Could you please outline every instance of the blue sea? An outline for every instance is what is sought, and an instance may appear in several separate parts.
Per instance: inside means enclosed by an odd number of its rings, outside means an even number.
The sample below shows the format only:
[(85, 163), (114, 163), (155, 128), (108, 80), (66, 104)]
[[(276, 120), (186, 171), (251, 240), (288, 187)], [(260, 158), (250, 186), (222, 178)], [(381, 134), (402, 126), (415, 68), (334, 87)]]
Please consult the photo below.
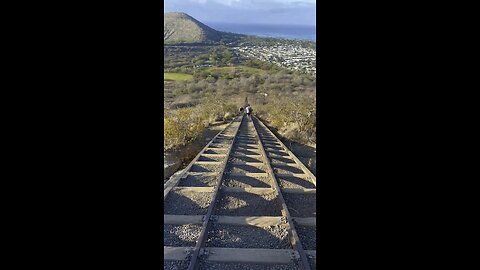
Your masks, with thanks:
[(240, 34), (253, 35), (263, 37), (271, 37), (278, 38), (295, 39), (316, 41), (316, 26), (309, 26), (287, 25), (275, 25), (253, 24), (240, 24), (228, 23), (210, 22), (205, 24), (214, 29), (219, 31), (236, 33)]

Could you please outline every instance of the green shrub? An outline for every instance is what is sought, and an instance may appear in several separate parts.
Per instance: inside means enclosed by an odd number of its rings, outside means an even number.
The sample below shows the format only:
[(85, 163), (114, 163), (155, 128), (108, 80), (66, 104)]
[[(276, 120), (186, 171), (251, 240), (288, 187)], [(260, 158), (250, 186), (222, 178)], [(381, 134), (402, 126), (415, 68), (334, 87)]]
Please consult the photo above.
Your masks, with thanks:
[(270, 102), (269, 102), (264, 105), (259, 105), (257, 109), (257, 114), (263, 119), (267, 121), (269, 125), (277, 129), (281, 135), (288, 139), (299, 141), (305, 143), (316, 143), (316, 106), (315, 101), (306, 97), (277, 96), (271, 98)]
[(238, 107), (234, 104), (228, 104), (218, 98), (211, 98), (206, 102), (202, 103), (195, 107), (183, 108), (177, 110), (173, 112), (171, 111), (166, 115), (164, 117), (164, 149), (169, 150), (180, 146), (185, 145), (194, 140), (202, 133), (209, 124), (219, 121), (230, 121), (236, 113)]
[(164, 117), (164, 146), (165, 150), (171, 149), (181, 145), (184, 145), (196, 139), (203, 131), (205, 127), (201, 115), (198, 111), (193, 108), (183, 108), (176, 111), (175, 115), (168, 117)]

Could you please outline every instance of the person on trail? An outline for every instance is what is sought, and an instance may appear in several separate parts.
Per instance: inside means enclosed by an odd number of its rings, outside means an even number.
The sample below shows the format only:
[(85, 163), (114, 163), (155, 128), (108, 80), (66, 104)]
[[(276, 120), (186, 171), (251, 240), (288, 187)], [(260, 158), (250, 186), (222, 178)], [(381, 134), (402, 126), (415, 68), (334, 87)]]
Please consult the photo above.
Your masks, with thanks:
[(246, 112), (248, 117), (250, 118), (251, 112), (253, 111), (249, 104), (248, 104), (246, 108)]
[(243, 107), (240, 107), (239, 111), (241, 115), (243, 112)]

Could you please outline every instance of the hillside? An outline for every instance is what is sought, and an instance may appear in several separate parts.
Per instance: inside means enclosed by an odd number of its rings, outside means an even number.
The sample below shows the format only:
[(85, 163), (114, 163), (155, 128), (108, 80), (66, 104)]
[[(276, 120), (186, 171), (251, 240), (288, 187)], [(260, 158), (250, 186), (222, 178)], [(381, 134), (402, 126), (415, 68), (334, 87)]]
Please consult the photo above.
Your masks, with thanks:
[(164, 20), (164, 43), (190, 43), (212, 41), (219, 41), (222, 36), (221, 32), (215, 30), (200, 22), (185, 13), (171, 12), (169, 13), (165, 13)]

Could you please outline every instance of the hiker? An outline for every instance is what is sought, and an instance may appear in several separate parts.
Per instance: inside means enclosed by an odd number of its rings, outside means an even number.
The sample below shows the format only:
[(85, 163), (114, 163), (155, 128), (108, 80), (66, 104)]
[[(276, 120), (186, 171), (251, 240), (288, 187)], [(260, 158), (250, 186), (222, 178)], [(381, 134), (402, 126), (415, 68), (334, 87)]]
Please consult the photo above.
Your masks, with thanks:
[(240, 107), (239, 111), (240, 113), (241, 115), (243, 111), (243, 107)]
[(246, 108), (246, 112), (248, 117), (250, 117), (251, 112), (253, 111), (249, 104), (248, 104)]

